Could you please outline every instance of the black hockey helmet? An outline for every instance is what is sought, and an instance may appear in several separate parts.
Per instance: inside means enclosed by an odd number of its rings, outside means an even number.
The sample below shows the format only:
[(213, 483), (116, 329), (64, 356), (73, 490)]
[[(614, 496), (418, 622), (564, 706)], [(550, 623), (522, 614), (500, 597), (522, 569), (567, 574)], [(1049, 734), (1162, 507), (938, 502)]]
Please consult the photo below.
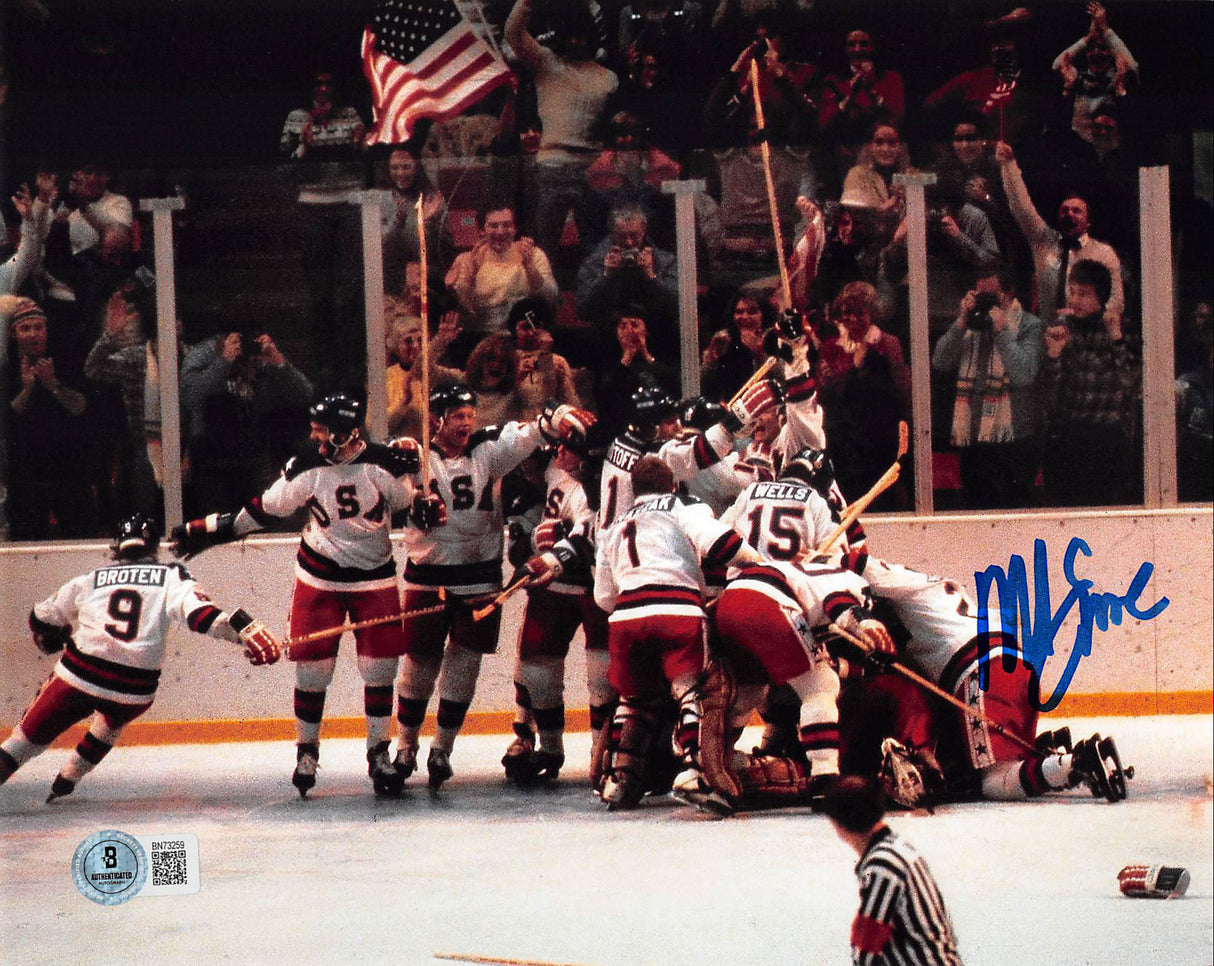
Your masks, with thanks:
[(807, 447), (799, 451), (782, 466), (779, 476), (780, 479), (797, 479), (808, 484), (825, 497), (835, 479), (833, 466), (825, 450), (811, 447)]
[(310, 420), (326, 427), (330, 432), (334, 445), (344, 445), (355, 430), (361, 427), (363, 420), (363, 404), (359, 399), (347, 393), (335, 392), (327, 395), (312, 405), (309, 411)]
[(703, 396), (697, 396), (685, 399), (679, 403), (680, 416), (683, 426), (703, 432), (720, 421), (726, 416), (726, 408), (720, 403)]
[(135, 513), (119, 522), (110, 548), (114, 559), (136, 559), (154, 554), (158, 547), (160, 539), (160, 530), (151, 518), (141, 513)]
[(444, 417), (450, 410), (466, 406), (476, 407), (478, 403), (477, 395), (470, 387), (463, 383), (457, 383), (432, 390), (429, 398), (431, 415), (440, 418)]
[(647, 437), (653, 434), (660, 422), (679, 413), (679, 403), (664, 390), (656, 386), (643, 386), (633, 392), (630, 398), (630, 412), (628, 428), (629, 432), (640, 437)]

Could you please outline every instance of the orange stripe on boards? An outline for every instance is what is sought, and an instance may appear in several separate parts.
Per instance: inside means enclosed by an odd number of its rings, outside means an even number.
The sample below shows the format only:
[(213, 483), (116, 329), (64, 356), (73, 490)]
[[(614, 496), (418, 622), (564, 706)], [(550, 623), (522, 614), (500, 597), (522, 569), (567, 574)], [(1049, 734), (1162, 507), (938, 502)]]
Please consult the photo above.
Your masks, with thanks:
[[(123, 733), (119, 745), (202, 744), (254, 741), (295, 740), (294, 719), (231, 719), (190, 721), (134, 721)], [(1166, 693), (1140, 692), (1067, 695), (1049, 717), (1084, 717), (1137, 716), (1163, 714), (1214, 714), (1214, 690)], [(462, 734), (510, 734), (513, 711), (469, 712)], [(365, 736), (365, 719), (361, 717), (327, 718), (322, 725), (322, 738), (359, 738)], [(589, 709), (568, 709), (566, 719), (567, 731), (589, 731)], [(72, 748), (86, 732), (84, 725), (69, 730), (52, 745), (56, 748)], [(434, 734), (434, 715), (429, 715), (422, 732), (427, 735)], [(6, 738), (12, 726), (4, 726), (0, 733)], [(751, 723), (760, 723), (756, 715)]]

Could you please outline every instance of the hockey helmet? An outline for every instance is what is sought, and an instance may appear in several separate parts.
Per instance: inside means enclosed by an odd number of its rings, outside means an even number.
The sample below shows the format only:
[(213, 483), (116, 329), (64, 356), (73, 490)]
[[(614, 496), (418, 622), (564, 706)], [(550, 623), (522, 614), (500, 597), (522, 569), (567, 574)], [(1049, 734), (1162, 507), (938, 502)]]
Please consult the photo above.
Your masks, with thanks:
[(630, 399), (631, 411), (628, 430), (636, 436), (647, 437), (653, 434), (660, 422), (679, 413), (679, 405), (666, 391), (656, 386), (644, 386), (634, 391)]
[(470, 387), (462, 383), (458, 383), (432, 390), (429, 399), (432, 416), (442, 418), (451, 410), (466, 406), (476, 407), (478, 403), (477, 395)]
[(110, 548), (114, 559), (136, 559), (154, 554), (158, 547), (160, 539), (159, 529), (152, 519), (141, 513), (136, 513), (120, 521)]
[(330, 431), (331, 439), (335, 445), (342, 445), (363, 423), (363, 405), (360, 400), (346, 393), (337, 392), (327, 395), (312, 405), (309, 411), (311, 421), (324, 426)]
[(726, 408), (720, 403), (702, 396), (686, 398), (678, 404), (683, 426), (703, 432), (720, 421), (726, 416)]
[(797, 479), (808, 484), (825, 497), (835, 479), (833, 466), (825, 450), (811, 447), (807, 447), (799, 451), (782, 466), (779, 476), (780, 479)]

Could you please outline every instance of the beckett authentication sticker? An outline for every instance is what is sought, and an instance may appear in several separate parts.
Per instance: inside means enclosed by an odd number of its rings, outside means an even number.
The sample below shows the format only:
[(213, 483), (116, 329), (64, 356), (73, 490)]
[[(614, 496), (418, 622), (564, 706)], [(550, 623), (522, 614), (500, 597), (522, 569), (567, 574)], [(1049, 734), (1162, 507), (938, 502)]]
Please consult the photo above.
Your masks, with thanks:
[(120, 831), (112, 830), (93, 833), (79, 845), (73, 858), (73, 876), (79, 892), (98, 904), (113, 905), (124, 903), (138, 894), (147, 880), (148, 862), (144, 847), (133, 837)]

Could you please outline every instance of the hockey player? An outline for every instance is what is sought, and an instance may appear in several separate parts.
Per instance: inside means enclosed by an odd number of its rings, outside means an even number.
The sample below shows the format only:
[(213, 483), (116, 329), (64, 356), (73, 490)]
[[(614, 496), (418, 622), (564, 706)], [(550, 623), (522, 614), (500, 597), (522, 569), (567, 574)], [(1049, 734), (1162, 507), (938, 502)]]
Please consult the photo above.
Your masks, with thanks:
[[(593, 416), (568, 405), (545, 410), (536, 420), (475, 431), (477, 396), (465, 385), (459, 384), (434, 391), (430, 398), (433, 446), (429, 467), (431, 492), (445, 503), (450, 517), (445, 527), (407, 534), (408, 558), (405, 569), (404, 610), (409, 611), (435, 606), (444, 587), (456, 605), (497, 593), (502, 587), (503, 521), (499, 481), (548, 439), (558, 440), (561, 434), (576, 428), (584, 433)], [(405, 628), (405, 650), (397, 682), (399, 735), (394, 766), (404, 779), (416, 771), (419, 736), (430, 697), (438, 685), (437, 733), (427, 756), (428, 785), (436, 790), (453, 775), (449, 757), (475, 692), (482, 656), (496, 651), (500, 624), (500, 609), (482, 621), (474, 621), (467, 605), (410, 620)]]
[[(718, 517), (730, 506), (744, 487), (753, 481), (773, 478), (770, 456), (770, 446), (763, 448), (759, 438), (773, 438), (779, 427), (779, 407), (772, 407), (756, 419), (751, 430), (752, 439), (741, 452), (735, 447), (721, 459), (702, 470), (685, 483), (686, 491), (709, 506)], [(679, 403), (680, 417), (684, 439), (703, 433), (726, 418), (727, 410), (723, 405), (700, 396), (686, 399)]]
[(679, 439), (682, 428), (677, 402), (660, 389), (645, 386), (634, 393), (631, 400), (632, 412), (626, 433), (614, 440), (608, 450), (602, 470), (598, 530), (604, 531), (631, 506), (633, 494), (630, 477), (631, 468), (644, 455), (655, 454), (671, 468), (676, 484), (684, 483), (720, 461), (733, 451), (734, 435), (751, 427), (765, 413), (777, 407), (781, 400), (779, 384), (771, 380), (760, 380), (746, 391), (728, 409), (723, 419), (700, 434)]
[(63, 652), (34, 701), (0, 748), (0, 785), (22, 765), (45, 750), (62, 733), (82, 719), (91, 716), (90, 728), (54, 781), (47, 802), (72, 793), (77, 783), (107, 755), (127, 725), (152, 706), (159, 679), (170, 621), (180, 623), (195, 632), (242, 644), (247, 658), (254, 665), (270, 665), (279, 659), (279, 643), (264, 625), (239, 608), (230, 614), (213, 605), (181, 564), (161, 564), (157, 557), (159, 535), (150, 519), (137, 514), (121, 522), (111, 548), (112, 562), (70, 581), (32, 609), (28, 620), (36, 645), (45, 655)]
[[(391, 525), (407, 521), (425, 530), (443, 524), (447, 512), (440, 499), (423, 496), (414, 479), (419, 469), (418, 446), (412, 441), (394, 448), (364, 439), (362, 402), (344, 393), (334, 393), (314, 404), (310, 411), (312, 452), (290, 459), (276, 482), (236, 513), (213, 514), (188, 523), (173, 532), (177, 552), (188, 554), (262, 530), (304, 508), (309, 514), (298, 549), (288, 631), (293, 638), (341, 626), (345, 618), (358, 622), (396, 615), (402, 610), (390, 540)], [(403, 782), (391, 760), (389, 749), (393, 681), (405, 641), (401, 622), (395, 621), (354, 631), (359, 672), (364, 680), (368, 771), (377, 794), (398, 794)], [(319, 754), (319, 735), (327, 689), (334, 675), (340, 631), (293, 646), (289, 656), (296, 665), (294, 703), (297, 738), (297, 759), (292, 781), (302, 797), (315, 785)]]
[(595, 520), (580, 473), (590, 445), (587, 435), (575, 429), (564, 434), (545, 472), (547, 491), (542, 518), (531, 535), (531, 546), (537, 556), (553, 552), (559, 543), (578, 559), (578, 566), (563, 567), (559, 579), (546, 580), (551, 575), (536, 563), (518, 646), (518, 658), (514, 675), (516, 693), (529, 710), (539, 736), (539, 748), (535, 747), (536, 734), (525, 721), (515, 720), (515, 739), (502, 759), (508, 779), (524, 783), (555, 778), (564, 762), (564, 663), (570, 642), (580, 625), (585, 632), (587, 685), (590, 698), (590, 728), (596, 735), (614, 710), (616, 696), (608, 678), (607, 615), (594, 603), (590, 567), (594, 554)]
[(705, 664), (704, 565), (758, 563), (764, 558), (744, 543), (735, 531), (714, 518), (707, 506), (675, 495), (674, 472), (660, 457), (643, 456), (631, 470), (630, 487), (635, 499), (612, 527), (600, 534), (596, 555), (595, 601), (609, 614), (610, 679), (621, 698), (614, 725), (612, 761), (600, 794), (611, 809), (633, 808), (644, 794), (645, 761), (654, 738), (657, 714), (666, 696), (672, 696), (679, 705), (674, 741), (684, 768), (673, 783), (675, 797), (724, 815), (732, 809), (725, 797), (707, 783), (699, 767), (699, 707), (697, 685)]

